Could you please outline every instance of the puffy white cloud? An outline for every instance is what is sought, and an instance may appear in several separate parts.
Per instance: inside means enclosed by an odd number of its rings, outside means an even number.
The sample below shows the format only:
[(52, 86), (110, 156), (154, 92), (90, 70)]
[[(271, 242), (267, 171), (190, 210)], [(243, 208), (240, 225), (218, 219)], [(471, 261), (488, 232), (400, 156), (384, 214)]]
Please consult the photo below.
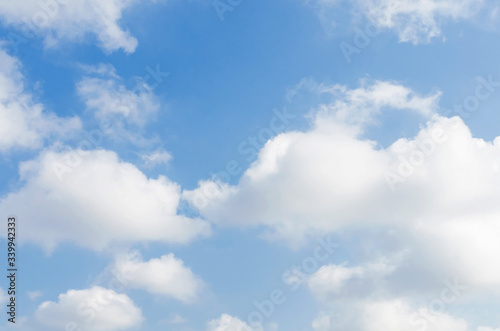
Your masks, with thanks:
[(76, 117), (65, 119), (45, 110), (42, 104), (35, 102), (32, 95), (29, 92), (25, 91), (23, 74), (21, 72), (21, 64), (17, 59), (9, 55), (3, 48), (4, 45), (0, 45), (0, 152), (5, 152), (15, 148), (31, 149), (41, 147), (46, 139), (53, 137), (59, 137), (67, 135), (82, 128), (80, 120)]
[[(393, 300), (389, 301), (371, 302), (365, 304), (362, 310), (362, 331), (397, 331), (401, 330), (416, 331), (424, 329), (428, 331), (468, 331), (468, 323), (462, 319), (456, 318), (442, 312), (432, 312), (427, 308), (414, 309), (407, 303), (401, 300)], [(431, 316), (431, 319), (427, 319), (423, 316)]]
[(0, 20), (6, 25), (18, 28), (21, 36), (28, 39), (38, 36), (43, 37), (46, 47), (53, 47), (64, 41), (78, 42), (89, 35), (96, 38), (99, 45), (103, 50), (109, 53), (121, 49), (128, 53), (134, 52), (139, 42), (125, 29), (120, 24), (124, 11), (141, 2), (137, 0), (112, 0), (108, 1), (90, 0), (47, 0), (41, 1), (31, 0), (13, 2), (4, 0), (0, 4)]
[[(209, 220), (223, 226), (264, 226), (267, 238), (284, 238), (291, 243), (299, 243), (309, 236), (335, 232), (347, 237), (355, 233), (363, 233), (362, 246), (377, 239), (377, 229), (387, 231), (379, 240), (393, 241), (395, 246), (387, 250), (392, 254), (409, 250), (404, 261), (405, 267), (391, 276), (399, 287), (405, 281), (410, 288), (411, 274), (421, 273), (431, 277), (438, 276), (437, 287), (445, 279), (458, 278), (477, 289), (499, 289), (500, 267), (490, 261), (496, 261), (495, 252), (500, 251), (500, 243), (497, 239), (500, 235), (500, 208), (497, 202), (500, 198), (500, 137), (489, 142), (473, 137), (468, 128), (459, 117), (447, 118), (435, 114), (438, 93), (425, 97), (414, 96), (413, 92), (407, 93), (405, 88), (376, 82), (374, 86), (353, 90), (335, 88), (322, 88), (332, 93), (334, 101), (318, 106), (311, 129), (305, 132), (290, 132), (281, 134), (267, 142), (260, 152), (259, 157), (245, 172), (236, 186), (203, 180), (197, 190), (184, 192), (184, 196)], [(386, 149), (365, 137), (366, 127), (380, 110), (388, 108), (417, 110), (420, 106), (422, 118), (427, 120), (415, 137), (398, 139)], [(366, 259), (374, 260), (385, 254), (380, 244), (377, 249), (367, 252)], [(356, 120), (362, 114), (369, 119)]]
[[(362, 294), (365, 295), (370, 292), (367, 288), (365, 282), (375, 282), (394, 272), (396, 267), (384, 260), (373, 263), (369, 263), (363, 266), (347, 267), (346, 263), (338, 265), (332, 264), (323, 266), (310, 276), (307, 282), (309, 287), (315, 296), (327, 301), (334, 297), (339, 297), (340, 292), (346, 292), (345, 295), (353, 297), (356, 293), (355, 288), (363, 284)], [(348, 287), (348, 283), (354, 283)]]
[(440, 311), (434, 311), (426, 307), (415, 307), (402, 299), (391, 299), (389, 300), (360, 300), (343, 304), (331, 315), (324, 315), (317, 318), (312, 322), (313, 329), (321, 331), (347, 330), (358, 331), (397, 331), (401, 330), (416, 331), (426, 330), (427, 331), (466, 331), (470, 330), (468, 323), (462, 319)]
[(233, 317), (227, 314), (222, 314), (219, 319), (215, 319), (207, 323), (207, 331), (263, 331), (262, 327), (258, 326), (256, 327), (251, 327), (246, 323), (242, 321), (235, 317)]
[(482, 327), (478, 327), (477, 331), (500, 331), (500, 328), (492, 329), (494, 328), (488, 327), (480, 326)]
[(174, 298), (186, 303), (194, 302), (199, 295), (204, 285), (202, 280), (193, 273), (190, 268), (186, 267), (182, 260), (175, 258), (173, 254), (164, 255), (164, 256), (144, 262), (138, 252), (133, 253), (119, 258), (112, 267), (114, 276), (120, 279), (123, 279), (125, 287), (133, 289), (143, 289), (150, 293)]
[(0, 200), (0, 212), (5, 213), (17, 212), (19, 218), (25, 220), (19, 225), (23, 235), (23, 240), (28, 240), (41, 244), (47, 249), (51, 249), (60, 242), (69, 242), (93, 249), (100, 250), (113, 245), (152, 241), (175, 243), (186, 243), (200, 236), (210, 235), (210, 224), (199, 219), (193, 219), (177, 214), (180, 196), (180, 187), (163, 176), (153, 179), (148, 178), (132, 164), (120, 161), (115, 153), (102, 150), (83, 151), (79, 150), (58, 152), (45, 150), (37, 159), (22, 163), (20, 167), (22, 186), (18, 191), (9, 194)]
[[(405, 88), (388, 83), (377, 82), (374, 86), (352, 90), (337, 86), (321, 88), (322, 93), (329, 93), (336, 99), (330, 104), (319, 105), (312, 130), (305, 132), (292, 132), (281, 134), (266, 143), (260, 152), (259, 157), (246, 171), (236, 187), (204, 180), (196, 191), (184, 191), (184, 196), (209, 219), (220, 224), (263, 224), (275, 228), (280, 235), (291, 238), (298, 234), (303, 235), (311, 230), (330, 231), (368, 215), (379, 220), (378, 213), (383, 217), (387, 215), (377, 202), (385, 197), (393, 198), (384, 176), (392, 160), (397, 166), (398, 158), (392, 151), (378, 149), (375, 142), (359, 138), (363, 127), (372, 121), (371, 116), (386, 108), (408, 109), (415, 110), (416, 105), (422, 105), (420, 113), (429, 116), (435, 107), (437, 94), (426, 97), (419, 97)], [(375, 196), (368, 192), (376, 189), (381, 191)], [(345, 121), (357, 124), (346, 126)], [(207, 199), (206, 205), (199, 202)], [(369, 208), (374, 208), (377, 213), (373, 213)], [(365, 208), (355, 208), (363, 204)]]
[(325, 290), (328, 292), (338, 293), (348, 280), (354, 277), (358, 277), (362, 275), (363, 271), (362, 267), (354, 267), (350, 268), (343, 265), (335, 265), (333, 264), (322, 267), (310, 277), (309, 281), (309, 285), (312, 291), (317, 293), (317, 295), (323, 295)]
[(90, 330), (103, 331), (124, 330), (139, 327), (143, 319), (141, 309), (137, 307), (129, 297), (123, 294), (119, 294), (111, 290), (96, 286), (89, 289), (81, 290), (70, 290), (66, 293), (59, 295), (57, 302), (45, 301), (37, 309), (35, 313), (36, 320), (42, 325), (53, 330), (86, 329)]

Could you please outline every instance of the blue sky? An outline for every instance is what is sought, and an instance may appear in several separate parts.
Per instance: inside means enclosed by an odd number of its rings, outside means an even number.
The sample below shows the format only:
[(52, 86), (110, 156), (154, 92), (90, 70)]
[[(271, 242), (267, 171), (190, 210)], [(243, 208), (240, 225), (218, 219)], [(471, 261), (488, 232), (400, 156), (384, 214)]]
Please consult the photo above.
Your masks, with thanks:
[[(424, 330), (499, 331), (500, 270), (494, 261), (498, 254), (500, 157), (498, 135), (500, 74), (498, 59), (498, 1), (405, 0), (179, 1), (93, 1), (25, 0), (15, 3), (0, 1), (0, 214), (18, 216), (18, 314), (16, 326), (2, 320), (1, 329), (40, 330), (87, 330), (330, 331)], [(6, 283), (1, 283), (1, 304), (8, 300)], [(26, 36), (26, 20), (38, 30)], [(274, 298), (272, 313), (265, 312)]]

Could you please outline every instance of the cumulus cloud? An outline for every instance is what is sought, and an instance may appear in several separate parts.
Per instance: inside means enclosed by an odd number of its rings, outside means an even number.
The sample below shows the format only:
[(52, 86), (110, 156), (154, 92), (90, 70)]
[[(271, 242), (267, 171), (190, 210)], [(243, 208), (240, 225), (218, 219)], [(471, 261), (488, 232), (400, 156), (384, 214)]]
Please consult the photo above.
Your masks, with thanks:
[(37, 159), (22, 163), (20, 167), (21, 188), (0, 199), (0, 212), (6, 213), (16, 212), (24, 221), (20, 225), (24, 240), (31, 240), (50, 250), (60, 242), (70, 242), (99, 251), (115, 244), (128, 244), (138, 242), (155, 241), (173, 243), (186, 243), (198, 237), (210, 235), (210, 224), (199, 219), (193, 219), (177, 214), (180, 196), (180, 187), (162, 175), (155, 179), (148, 178), (132, 164), (120, 161), (115, 153), (102, 150), (84, 151), (80, 149), (70, 151), (44, 151)]
[[(468, 331), (468, 323), (462, 319), (456, 318), (441, 312), (432, 312), (427, 308), (422, 308), (414, 309), (407, 303), (401, 300), (393, 300), (389, 301), (371, 302), (363, 304), (362, 311), (362, 331), (396, 331), (401, 330), (416, 331), (424, 328), (429, 331)], [(416, 316), (432, 316), (433, 320), (429, 321), (421, 317)]]
[(207, 331), (263, 331), (262, 327), (258, 326), (256, 327), (251, 327), (246, 323), (242, 321), (235, 317), (233, 317), (227, 314), (222, 314), (220, 318), (211, 321), (207, 323)]
[(427, 307), (416, 307), (403, 299), (392, 299), (388, 300), (361, 300), (353, 302), (349, 302), (338, 309), (334, 314), (321, 316), (312, 321), (313, 330), (324, 331), (342, 330), (363, 331), (398, 331), (402, 330), (415, 331), (425, 330), (430, 331), (467, 331), (471, 330), (468, 324), (465, 320), (453, 316), (444, 312), (433, 311)]
[(28, 39), (38, 36), (43, 38), (47, 47), (53, 47), (65, 41), (78, 42), (89, 36), (96, 39), (101, 48), (108, 53), (121, 49), (128, 53), (134, 52), (138, 44), (137, 39), (126, 29), (121, 26), (122, 17), (124, 12), (140, 2), (136, 0), (113, 0), (109, 1), (89, 0), (48, 0), (44, 1), (29, 0), (21, 2), (1, 1), (0, 6), (0, 19), (5, 25), (17, 28), (22, 37)]
[(135, 305), (133, 301), (127, 296), (123, 294), (119, 294), (111, 290), (96, 286), (89, 289), (81, 290), (70, 290), (67, 292), (59, 295), (57, 302), (47, 301), (42, 303), (37, 309), (35, 313), (36, 320), (42, 325), (53, 330), (62, 330), (75, 329), (79, 328), (100, 331), (126, 330), (139, 327), (143, 319), (141, 309)]
[(396, 266), (387, 262), (382, 260), (374, 263), (367, 263), (366, 265), (351, 267), (347, 267), (346, 263), (340, 264), (331, 264), (323, 266), (310, 276), (307, 282), (309, 287), (315, 296), (325, 301), (335, 297), (339, 297), (341, 292), (345, 292), (345, 295), (352, 297), (360, 294), (356, 293), (360, 288), (363, 296), (369, 292), (366, 282), (371, 282), (375, 283), (371, 290), (372, 292), (378, 286), (377, 282), (393, 272)]
[(21, 71), (21, 64), (17, 59), (11, 56), (2, 48), (5, 45), (0, 45), (0, 152), (5, 152), (15, 148), (28, 149), (38, 148), (42, 146), (45, 140), (52, 137), (62, 137), (81, 129), (81, 123), (78, 117), (68, 118), (61, 118), (52, 113), (45, 110), (43, 105), (33, 100), (33, 96), (24, 88), (24, 77)]
[[(458, 278), (477, 290), (497, 290), (500, 278), (500, 267), (492, 262), (500, 248), (498, 238), (500, 234), (500, 210), (497, 202), (500, 198), (500, 137), (488, 142), (474, 136), (460, 118), (439, 116), (435, 112), (438, 93), (423, 97), (410, 97), (415, 92), (400, 94), (393, 91), (407, 91), (392, 84), (375, 83), (373, 87), (361, 87), (359, 91), (346, 89), (338, 96), (339, 87), (332, 88), (334, 99), (318, 106), (310, 130), (303, 132), (295, 131), (281, 134), (270, 140), (261, 150), (258, 158), (245, 172), (237, 185), (204, 180), (196, 190), (184, 192), (184, 196), (210, 221), (225, 226), (260, 226), (266, 229), (264, 233), (267, 237), (284, 239), (293, 244), (300, 243), (309, 236), (330, 233), (342, 234), (346, 238), (356, 233), (363, 233), (363, 239), (357, 246), (372, 245), (378, 249), (366, 250), (364, 259), (374, 260), (385, 254), (408, 252), (400, 263), (403, 267), (391, 274), (394, 286), (411, 288), (412, 275), (421, 274), (423, 279), (433, 279), (434, 286), (440, 286), (442, 280)], [(366, 137), (366, 127), (373, 120), (353, 121), (360, 113), (370, 117), (378, 115), (373, 105), (388, 105), (380, 109), (422, 109), (418, 112), (425, 123), (414, 137), (403, 137), (386, 148)]]
[(152, 294), (175, 298), (185, 303), (189, 303), (195, 301), (198, 297), (204, 285), (202, 280), (191, 271), (191, 269), (185, 266), (182, 260), (175, 258), (173, 254), (165, 255), (159, 258), (143, 261), (141, 256), (138, 252), (134, 252), (126, 256), (119, 258), (111, 268), (114, 276), (123, 279), (125, 287), (133, 289), (141, 289), (147, 291)]

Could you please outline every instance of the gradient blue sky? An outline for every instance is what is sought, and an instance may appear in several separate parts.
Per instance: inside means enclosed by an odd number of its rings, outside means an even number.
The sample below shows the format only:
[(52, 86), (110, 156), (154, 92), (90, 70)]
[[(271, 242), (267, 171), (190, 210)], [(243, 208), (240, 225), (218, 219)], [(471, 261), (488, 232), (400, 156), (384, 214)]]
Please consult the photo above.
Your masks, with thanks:
[[(131, 330), (236, 330), (237, 321), (225, 329), (221, 320), (224, 313), (247, 323), (248, 314), (255, 310), (253, 302), (266, 300), (273, 289), (283, 289), (288, 299), (262, 324), (263, 330), (380, 330), (342, 321), (342, 305), (349, 307), (360, 294), (329, 300), (320, 299), (306, 280), (295, 293), (281, 280), (284, 272), (313, 254), (319, 237), (331, 236), (341, 247), (321, 265), (357, 266), (403, 250), (404, 233), (395, 248), (384, 246), (384, 231), (395, 225), (382, 222), (363, 233), (364, 223), (336, 228), (308, 227), (309, 221), (303, 220), (304, 238), (298, 243), (285, 236), (265, 236), (275, 229), (267, 215), (278, 215), (266, 209), (260, 214), (252, 210), (256, 204), (244, 205), (254, 192), (243, 193), (230, 208), (222, 202), (205, 214), (193, 205), (178, 212), (210, 223), (211, 234), (176, 244), (174, 240), (131, 240), (124, 242), (112, 236), (104, 248), (54, 238), (54, 249), (48, 249), (33, 235), (22, 237), (32, 223), (59, 231), (49, 212), (36, 211), (28, 199), (24, 205), (7, 197), (37, 183), (19, 175), (19, 165), (26, 161), (40, 162), (44, 153), (61, 153), (78, 145), (88, 131), (98, 128), (97, 110), (86, 105), (87, 97), (78, 92), (78, 85), (87, 77), (110, 79), (130, 90), (142, 82), (149, 69), (158, 67), (169, 74), (151, 93), (158, 106), (142, 126), (124, 117), (109, 117), (124, 122), (124, 130), (106, 134), (97, 149), (116, 153), (119, 159), (136, 167), (149, 178), (164, 176), (187, 192), (198, 188), (200, 180), (208, 180), (234, 159), (244, 172), (257, 158), (238, 152), (239, 145), (268, 127), (276, 109), (296, 116), (277, 133), (310, 132), (319, 106), (344, 99), (346, 92), (386, 82), (409, 89), (415, 97), (425, 99), (441, 91), (433, 116), (445, 113), (474, 93), (480, 76), (500, 81), (497, 1), (369, 1), (283, 0), (242, 2), (220, 20), (212, 1), (109, 1), (122, 16), (114, 23), (139, 41), (136, 48), (128, 51), (121, 47), (106, 50), (93, 28), (101, 29), (96, 9), (83, 5), (81, 16), (90, 18), (82, 24), (71, 23), (73, 15), (63, 6), (42, 31), (15, 49), (8, 38), (21, 33), (22, 19), (40, 10), (36, 1), (22, 1), (17, 4), (0, 4), (2, 52), (19, 61), (24, 93), (31, 95), (33, 102), (42, 104), (45, 112), (61, 118), (78, 117), (82, 126), (68, 133), (42, 136), (40, 144), (22, 146), (14, 141), (0, 148), (0, 210), (4, 219), (9, 214), (19, 215), (20, 230), (18, 314), (25, 320), (20, 330), (57, 330), (38, 314), (44, 301), (58, 302), (58, 296), (73, 289), (82, 291), (97, 285), (106, 288), (105, 271), (118, 257), (137, 250), (145, 261), (172, 253), (205, 284), (192, 302), (186, 303), (171, 296), (151, 293), (141, 288), (116, 291), (129, 297), (142, 312), (142, 323), (129, 326)], [(377, 150), (384, 149), (400, 138), (412, 139), (432, 119), (421, 114), (396, 110), (398, 101), (373, 114), (376, 123), (363, 128), (359, 139), (375, 140)], [(450, 319), (463, 319), (468, 324), (441, 324), (440, 329), (490, 331), (500, 327), (498, 292), (489, 296), (478, 290), (458, 303), (445, 307)], [(366, 297), (394, 301), (399, 290), (410, 307), (420, 307), (440, 293), (442, 280), (458, 272), (422, 272), (427, 298), (412, 297), (412, 289), (420, 288), (418, 275), (401, 273), (392, 280), (387, 298), (366, 286)], [(460, 116), (473, 137), (491, 141), (498, 135), (500, 92), (495, 91), (469, 116)], [(380, 32), (348, 62), (341, 50), (341, 43), (355, 44), (356, 32), (371, 22), (366, 13), (393, 4), (395, 8), (392, 25), (380, 25)], [(168, 153), (170, 160), (151, 166), (143, 165), (140, 155), (156, 151)], [(318, 96), (317, 88), (320, 84), (345, 86), (343, 92)], [(114, 67), (115, 78), (108, 72), (103, 77), (89, 71), (102, 63)], [(71, 207), (58, 216), (68, 221), (67, 231), (79, 231), (68, 212), (81, 213)], [(418, 40), (405, 41), (401, 29), (417, 30)], [(245, 190), (240, 174), (230, 177), (229, 184)], [(255, 223), (238, 222), (238, 212), (255, 218)], [(476, 287), (498, 290), (498, 283), (485, 281)], [(80, 31), (80, 36), (60, 37), (65, 30)], [(140, 143), (125, 139), (125, 133), (146, 140)], [(58, 40), (55, 46), (47, 46), (48, 35)], [(256, 192), (278, 193), (265, 185)], [(335, 159), (342, 160), (342, 155), (326, 150)], [(63, 314), (55, 308), (47, 316)], [(373, 322), (389, 330), (385, 321)], [(83, 323), (82, 330), (98, 330)], [(321, 325), (312, 323), (328, 315)], [(193, 202), (184, 196), (182, 206)], [(499, 196), (486, 190), (493, 201)], [(11, 135), (0, 126), (0, 135)], [(214, 319), (220, 326), (206, 326)], [(138, 224), (149, 226), (148, 221), (137, 220)], [(368, 318), (353, 314), (352, 320)], [(498, 160), (498, 153), (486, 159)], [(402, 197), (413, 197), (404, 190)], [(428, 37), (433, 28), (437, 35)], [(378, 254), (359, 253), (371, 250)], [(25, 220), (41, 214), (39, 219)], [(28, 291), (38, 293), (30, 298)], [(9, 71), (1, 69), (6, 78)]]

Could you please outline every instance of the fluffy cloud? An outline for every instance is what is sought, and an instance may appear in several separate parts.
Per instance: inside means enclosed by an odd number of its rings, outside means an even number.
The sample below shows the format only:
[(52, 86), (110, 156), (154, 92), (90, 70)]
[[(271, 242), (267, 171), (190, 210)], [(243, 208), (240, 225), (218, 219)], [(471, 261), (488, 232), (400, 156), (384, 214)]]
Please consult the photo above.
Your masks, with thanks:
[(465, 320), (454, 317), (446, 313), (433, 311), (426, 307), (420, 307), (416, 308), (409, 304), (406, 300), (398, 299), (392, 299), (391, 300), (365, 301), (361, 300), (354, 303), (349, 303), (340, 308), (336, 313), (331, 316), (326, 315), (319, 317), (312, 322), (313, 329), (320, 331), (347, 330), (358, 331), (398, 331), (402, 330), (415, 331), (425, 330), (428, 331), (466, 331), (471, 330), (468, 324)]
[(54, 47), (62, 41), (78, 42), (89, 34), (96, 38), (100, 47), (108, 53), (121, 49), (128, 53), (134, 52), (138, 43), (128, 30), (121, 27), (120, 23), (124, 11), (140, 2), (136, 0), (114, 0), (108, 1), (90, 0), (48, 0), (42, 1), (29, 0), (21, 2), (1, 1), (0, 6), (0, 20), (6, 25), (18, 28), (21, 36), (28, 39), (37, 36), (43, 37), (47, 47)]
[[(368, 246), (360, 257), (373, 261), (385, 255), (406, 252), (396, 271), (390, 275), (394, 292), (411, 290), (416, 273), (422, 277), (418, 284), (432, 292), (440, 288), (443, 280), (456, 278), (470, 286), (471, 290), (495, 291), (500, 283), (500, 267), (494, 263), (496, 252), (500, 251), (500, 206), (500, 137), (488, 142), (475, 137), (459, 117), (448, 118), (435, 114), (437, 94), (421, 97), (393, 84), (378, 82), (373, 86), (352, 90), (335, 87), (322, 89), (333, 95), (333, 101), (319, 105), (310, 130), (303, 132), (290, 132), (281, 134), (267, 142), (260, 152), (259, 157), (245, 172), (237, 185), (203, 180), (197, 190), (184, 192), (184, 196), (208, 219), (218, 224), (228, 226), (264, 226), (267, 238), (285, 238), (291, 243), (299, 243), (309, 236), (330, 233), (341, 234), (358, 251)], [(425, 123), (413, 138), (400, 138), (388, 147), (383, 147), (366, 137), (367, 127), (380, 110), (393, 109), (408, 109), (414, 111), (421, 107), (417, 112)], [(358, 120), (360, 114), (369, 119)], [(208, 203), (199, 204), (204, 198)]]
[(223, 314), (219, 319), (215, 319), (207, 323), (207, 331), (261, 331), (264, 330), (260, 327), (255, 328), (251, 327), (246, 323), (236, 318), (226, 314)]
[[(395, 199), (385, 179), (389, 164), (398, 166), (398, 157), (404, 148), (400, 147), (398, 151), (379, 149), (375, 142), (360, 138), (364, 127), (373, 121), (373, 116), (385, 109), (409, 109), (429, 117), (433, 113), (439, 93), (423, 98), (403, 87), (391, 83), (377, 82), (373, 85), (352, 90), (339, 86), (315, 88), (315, 92), (330, 94), (335, 99), (332, 103), (319, 105), (312, 129), (307, 132), (292, 132), (281, 134), (267, 142), (260, 152), (259, 157), (246, 171), (237, 186), (202, 180), (197, 190), (184, 192), (184, 196), (209, 219), (219, 224), (256, 225), (262, 224), (274, 228), (279, 235), (294, 240), (293, 236), (314, 232), (331, 231), (344, 225), (365, 220), (367, 214), (372, 219), (384, 219), (391, 212), (379, 207), (384, 198)], [(399, 141), (398, 146), (405, 144), (409, 148), (416, 142)], [(378, 195), (370, 194), (373, 190), (380, 190)], [(447, 120), (435, 119), (431, 123)], [(359, 205), (365, 205), (363, 209), (355, 208)]]
[[(404, 301), (400, 300), (385, 301), (366, 303), (362, 309), (362, 331), (397, 331), (401, 330), (416, 331), (420, 330), (424, 328), (428, 331), (467, 331), (468, 327), (467, 323), (463, 319), (458, 319), (444, 313), (438, 312), (439, 313), (432, 312), (427, 308), (414, 309)], [(432, 321), (426, 319), (418, 316), (432, 316)]]
[(142, 258), (137, 251), (124, 257), (119, 258), (112, 267), (113, 274), (120, 279), (123, 279), (126, 287), (134, 289), (142, 289), (154, 294), (170, 297), (189, 303), (196, 300), (203, 286), (203, 281), (192, 272), (189, 268), (185, 266), (182, 260), (175, 258), (173, 254), (164, 255), (158, 259), (152, 259), (146, 262), (142, 261)]
[(0, 152), (5, 152), (15, 148), (31, 149), (41, 147), (47, 138), (64, 136), (81, 128), (81, 121), (76, 117), (67, 119), (59, 118), (54, 114), (46, 111), (41, 103), (36, 103), (30, 93), (26, 92), (23, 84), (24, 78), (21, 72), (21, 65), (17, 59), (9, 55), (0, 47)]
[(141, 309), (137, 307), (129, 297), (101, 287), (94, 287), (84, 290), (71, 290), (64, 294), (60, 294), (57, 302), (46, 301), (41, 304), (37, 309), (35, 313), (36, 320), (42, 325), (53, 330), (66, 330), (79, 328), (100, 331), (124, 330), (138, 327), (141, 323), (143, 319)]
[(352, 297), (357, 294), (357, 289), (362, 288), (362, 295), (366, 295), (369, 290), (367, 285), (368, 281), (376, 284), (370, 290), (373, 291), (379, 284), (377, 282), (393, 272), (396, 267), (386, 261), (379, 261), (375, 263), (369, 263), (363, 266), (347, 267), (345, 263), (340, 265), (332, 264), (323, 266), (308, 278), (307, 282), (309, 287), (316, 297), (320, 298), (325, 301), (335, 297), (339, 297), (341, 292), (346, 292), (345, 295)]
[(94, 249), (100, 250), (114, 244), (123, 244), (148, 241), (157, 241), (173, 243), (185, 243), (210, 233), (210, 224), (199, 219), (192, 219), (177, 214), (180, 196), (180, 187), (163, 176), (156, 179), (149, 179), (133, 165), (119, 160), (115, 153), (102, 150), (85, 151), (81, 150), (59, 152), (45, 151), (35, 160), (23, 163), (20, 167), (20, 174), (23, 186), (16, 192), (10, 193), (0, 201), (0, 211), (5, 214), (14, 212), (25, 221), (20, 224), (24, 239), (39, 243), (49, 250), (61, 242), (69, 242)]

